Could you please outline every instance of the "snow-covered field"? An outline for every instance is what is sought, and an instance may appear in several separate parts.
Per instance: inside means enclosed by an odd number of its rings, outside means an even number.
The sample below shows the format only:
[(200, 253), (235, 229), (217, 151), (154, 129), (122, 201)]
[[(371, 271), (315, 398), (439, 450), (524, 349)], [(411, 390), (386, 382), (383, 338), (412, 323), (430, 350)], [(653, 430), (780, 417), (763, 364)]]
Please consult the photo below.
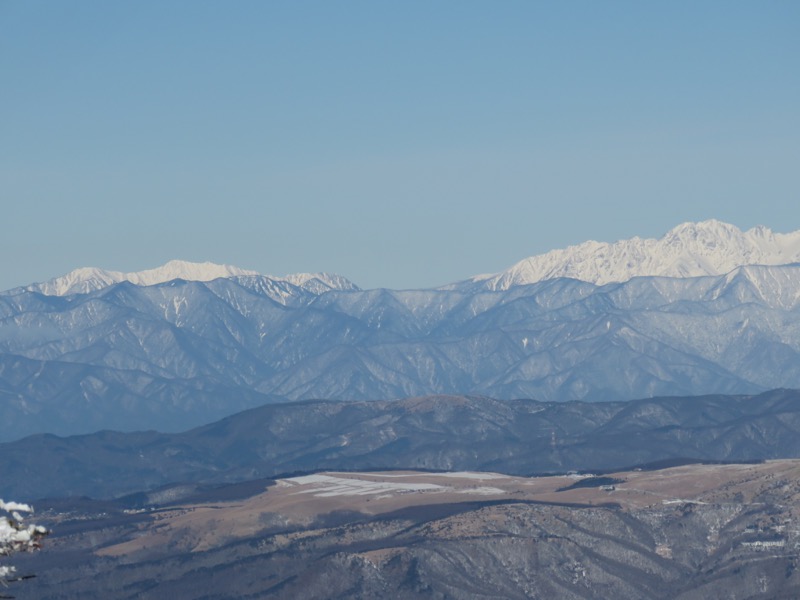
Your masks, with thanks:
[(419, 478), (420, 476), (429, 477), (444, 477), (464, 479), (484, 480), (509, 478), (509, 476), (497, 473), (485, 472), (476, 472), (460, 471), (458, 472), (428, 472), (406, 473), (359, 473), (359, 477), (366, 476), (370, 477), (391, 478)]
[(494, 487), (482, 486), (481, 487), (461, 489), (457, 493), (467, 494), (482, 495), (490, 495), (503, 494), (507, 491)]
[(358, 496), (418, 492), (445, 491), (447, 487), (429, 483), (369, 481), (361, 479), (341, 478), (328, 475), (315, 474), (282, 480), (288, 483), (299, 486), (314, 485), (310, 488), (298, 490), (297, 494), (312, 494), (318, 497), (349, 496)]

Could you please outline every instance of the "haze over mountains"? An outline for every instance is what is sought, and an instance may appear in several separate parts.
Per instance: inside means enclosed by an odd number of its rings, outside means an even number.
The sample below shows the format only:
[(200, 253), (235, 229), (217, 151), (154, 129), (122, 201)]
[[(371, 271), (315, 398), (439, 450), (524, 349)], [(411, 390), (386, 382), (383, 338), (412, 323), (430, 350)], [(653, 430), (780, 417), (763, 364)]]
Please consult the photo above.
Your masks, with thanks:
[[(37, 518), (56, 531), (44, 552), (17, 562), (20, 572), (39, 575), (18, 588), (36, 598), (259, 597), (521, 597), (618, 598), (795, 597), (800, 586), (796, 555), (800, 534), (796, 523), (800, 445), (800, 391), (800, 374), (800, 234), (774, 234), (764, 227), (746, 231), (713, 221), (679, 226), (660, 239), (585, 244), (527, 259), (503, 272), (425, 290), (363, 290), (342, 276), (321, 273), (271, 277), (230, 266), (177, 261), (136, 274), (81, 268), (60, 278), (0, 293), (0, 481), (0, 497), (39, 498)], [(736, 461), (746, 464), (702, 465), (702, 461)]]
[(179, 431), (267, 402), (310, 399), (373, 400), (434, 394), (478, 394), (502, 399), (531, 398), (544, 401), (619, 400), (656, 396), (719, 393), (749, 394), (779, 387), (800, 388), (800, 233), (775, 234), (762, 226), (746, 232), (716, 221), (680, 225), (658, 240), (629, 240), (612, 244), (588, 243), (524, 260), (507, 271), (429, 290), (362, 290), (342, 276), (323, 274), (272, 278), (234, 267), (174, 261), (158, 269), (127, 274), (82, 268), (58, 279), (0, 293), (0, 393), (5, 441), (36, 432), (84, 433), (103, 428)]

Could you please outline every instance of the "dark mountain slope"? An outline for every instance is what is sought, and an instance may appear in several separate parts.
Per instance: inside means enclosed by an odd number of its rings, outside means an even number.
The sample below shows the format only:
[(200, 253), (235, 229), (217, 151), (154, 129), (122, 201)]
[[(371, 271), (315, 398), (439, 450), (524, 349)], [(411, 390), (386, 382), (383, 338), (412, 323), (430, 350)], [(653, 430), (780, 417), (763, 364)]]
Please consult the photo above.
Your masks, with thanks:
[(60, 438), (50, 435), (29, 437), (19, 441), (0, 445), (0, 497), (26, 498), (69, 494), (109, 497), (179, 481), (228, 482), (274, 476), (281, 473), (327, 469), (389, 469), (486, 470), (517, 474), (612, 469), (669, 459), (740, 460), (800, 457), (800, 391), (777, 390), (756, 396), (717, 396), (649, 399), (622, 403), (545, 403), (526, 400), (501, 401), (483, 397), (423, 397), (395, 401), (357, 402), (312, 401), (262, 406), (180, 434), (102, 432), (91, 435)]

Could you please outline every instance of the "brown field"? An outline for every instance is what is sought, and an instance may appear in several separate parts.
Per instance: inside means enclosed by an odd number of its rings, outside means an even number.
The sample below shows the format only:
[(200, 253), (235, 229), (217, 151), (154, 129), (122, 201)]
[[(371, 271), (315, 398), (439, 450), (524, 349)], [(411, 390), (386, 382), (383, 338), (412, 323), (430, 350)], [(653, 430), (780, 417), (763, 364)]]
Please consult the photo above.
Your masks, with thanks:
[(601, 506), (615, 505), (624, 511), (659, 506), (698, 504), (748, 504), (768, 490), (778, 487), (794, 513), (800, 491), (800, 460), (776, 460), (761, 464), (729, 465), (691, 465), (655, 471), (627, 471), (606, 475), (624, 482), (615, 484), (613, 490), (590, 487), (558, 491), (579, 481), (587, 476), (514, 477), (493, 473), (432, 473), (405, 471), (387, 472), (327, 472), (281, 480), (261, 493), (240, 501), (180, 506), (152, 513), (152, 522), (143, 524), (139, 536), (101, 549), (98, 554), (117, 557), (175, 545), (182, 551), (201, 551), (269, 529), (296, 530), (286, 534), (287, 541), (311, 534), (319, 517), (342, 515), (374, 517), (416, 508), (459, 504), (472, 505), (488, 502), (537, 503), (556, 505)]

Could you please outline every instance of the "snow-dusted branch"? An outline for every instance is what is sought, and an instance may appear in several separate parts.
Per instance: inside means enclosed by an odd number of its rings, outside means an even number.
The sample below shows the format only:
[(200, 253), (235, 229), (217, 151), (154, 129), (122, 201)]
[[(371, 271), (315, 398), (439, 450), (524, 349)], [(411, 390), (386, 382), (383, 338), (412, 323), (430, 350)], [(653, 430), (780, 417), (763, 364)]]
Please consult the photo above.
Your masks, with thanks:
[[(8, 556), (16, 552), (33, 551), (40, 547), (39, 540), (49, 533), (47, 529), (39, 525), (31, 524), (25, 524), (21, 513), (32, 513), (33, 509), (28, 505), (16, 502), (6, 502), (0, 499), (0, 515), (0, 556)], [(0, 565), (0, 582), (6, 582), (15, 572), (15, 567)]]

